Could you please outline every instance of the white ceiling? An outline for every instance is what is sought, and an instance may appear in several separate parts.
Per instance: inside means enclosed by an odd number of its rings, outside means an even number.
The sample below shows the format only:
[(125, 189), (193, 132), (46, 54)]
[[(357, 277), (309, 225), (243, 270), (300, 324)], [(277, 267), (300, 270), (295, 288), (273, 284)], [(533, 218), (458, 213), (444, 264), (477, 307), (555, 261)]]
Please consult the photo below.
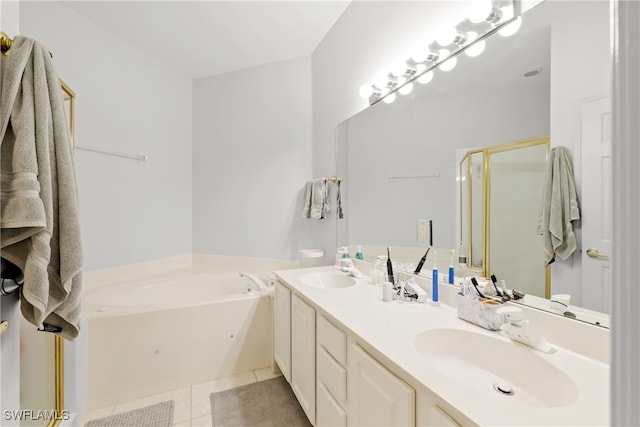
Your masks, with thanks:
[(294, 1), (227, 1), (66, 1), (64, 4), (133, 44), (168, 63), (176, 69), (192, 78), (197, 78), (229, 72), (269, 63), (311, 55), (314, 50), (349, 4), (351, 0), (323, 1), (300, 0)]

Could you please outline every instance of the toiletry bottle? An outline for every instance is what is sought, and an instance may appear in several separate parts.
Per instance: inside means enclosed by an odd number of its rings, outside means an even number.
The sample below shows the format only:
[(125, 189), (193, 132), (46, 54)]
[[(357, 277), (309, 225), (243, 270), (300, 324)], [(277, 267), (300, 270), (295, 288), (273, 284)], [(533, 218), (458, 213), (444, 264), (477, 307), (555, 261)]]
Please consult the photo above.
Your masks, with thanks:
[(434, 261), (432, 273), (432, 302), (435, 306), (439, 304), (438, 288), (438, 280), (437, 257), (437, 251), (434, 251)]
[(455, 276), (454, 271), (454, 262), (455, 250), (451, 248), (450, 255), (450, 264), (448, 274), (448, 283), (450, 284), (454, 284), (454, 280)]
[(340, 260), (340, 264), (342, 272), (348, 272), (350, 267), (354, 266), (353, 265), (352, 261), (349, 254), (348, 247), (343, 247), (342, 250), (342, 256)]
[(356, 259), (363, 260), (362, 246), (357, 246), (357, 250), (355, 256)]
[(371, 275), (371, 280), (372, 284), (381, 286), (386, 280), (385, 266), (384, 261), (384, 256), (378, 256), (375, 264), (372, 270)]

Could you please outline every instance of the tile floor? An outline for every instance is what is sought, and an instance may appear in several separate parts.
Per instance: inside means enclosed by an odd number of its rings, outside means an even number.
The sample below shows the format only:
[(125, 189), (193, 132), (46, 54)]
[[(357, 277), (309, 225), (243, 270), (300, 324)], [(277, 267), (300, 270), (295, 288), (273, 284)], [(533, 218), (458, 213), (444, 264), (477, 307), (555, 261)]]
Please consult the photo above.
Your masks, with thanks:
[(273, 374), (271, 367), (240, 374), (182, 388), (146, 397), (114, 406), (91, 411), (87, 415), (80, 427), (90, 420), (128, 411), (168, 400), (175, 400), (173, 427), (212, 427), (210, 394), (216, 392), (276, 377), (281, 374)]

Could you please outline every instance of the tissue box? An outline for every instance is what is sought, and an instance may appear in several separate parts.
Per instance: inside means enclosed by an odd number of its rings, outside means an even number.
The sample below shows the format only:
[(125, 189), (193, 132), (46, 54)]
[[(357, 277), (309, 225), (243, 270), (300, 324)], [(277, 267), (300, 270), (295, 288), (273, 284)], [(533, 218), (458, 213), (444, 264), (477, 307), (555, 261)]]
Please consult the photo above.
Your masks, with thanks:
[(459, 318), (470, 322), (489, 330), (499, 330), (504, 323), (504, 315), (495, 313), (497, 309), (503, 305), (499, 302), (494, 300), (479, 297), (473, 298), (457, 294), (457, 301), (458, 307), (457, 312)]

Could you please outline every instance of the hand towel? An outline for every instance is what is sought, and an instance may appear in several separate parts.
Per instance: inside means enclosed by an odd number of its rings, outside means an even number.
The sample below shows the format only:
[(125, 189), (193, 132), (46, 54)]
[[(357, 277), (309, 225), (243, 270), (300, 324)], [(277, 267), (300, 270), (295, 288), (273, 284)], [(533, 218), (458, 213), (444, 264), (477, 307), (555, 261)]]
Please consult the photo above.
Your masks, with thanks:
[(311, 212), (312, 192), (312, 188), (313, 184), (312, 181), (308, 181), (305, 185), (304, 191), (303, 202), (303, 207), (302, 218), (311, 218)]
[(573, 221), (580, 220), (580, 214), (575, 186), (571, 156), (566, 147), (555, 147), (551, 152), (545, 177), (543, 189), (543, 193), (538, 226), (538, 233), (543, 236), (544, 244), (544, 259), (545, 265), (553, 263), (556, 256), (566, 260), (577, 248), (576, 238), (573, 229)]
[(0, 244), (2, 256), (22, 269), (24, 277), (21, 299), (21, 312), (29, 322), (40, 328), (45, 324), (61, 328), (60, 336), (71, 341), (79, 334), (82, 254), (75, 175), (72, 160), (69, 134), (59, 80), (47, 49), (36, 41), (25, 37), (16, 36), (6, 61), (2, 84), (0, 131), (1, 142), (0, 153)]
[(341, 182), (339, 179), (337, 182), (337, 196), (336, 200), (337, 204), (336, 210), (338, 218), (338, 219), (342, 219), (344, 218), (342, 204), (341, 186)]
[(312, 181), (312, 187), (310, 215), (310, 219), (325, 219), (329, 210), (329, 205), (327, 191), (327, 182), (326, 178), (320, 178)]

